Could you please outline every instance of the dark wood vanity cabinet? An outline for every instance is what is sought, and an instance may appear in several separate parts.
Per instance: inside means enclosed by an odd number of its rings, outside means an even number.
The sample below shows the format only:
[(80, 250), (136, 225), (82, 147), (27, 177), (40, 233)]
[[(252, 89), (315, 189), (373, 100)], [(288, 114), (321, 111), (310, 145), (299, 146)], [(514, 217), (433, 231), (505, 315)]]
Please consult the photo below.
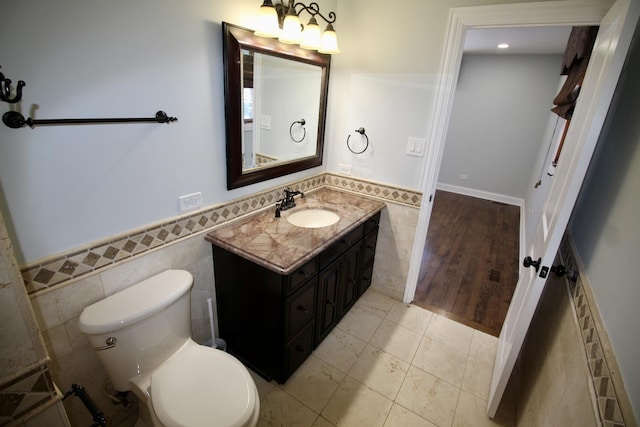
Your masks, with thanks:
[(371, 284), (380, 213), (378, 213), (319, 255), (320, 270), (318, 282), (318, 293), (316, 311), (316, 319), (315, 346), (319, 345), (322, 341), (368, 288)]
[(264, 377), (284, 383), (327, 335), (370, 285), (380, 214), (379, 212), (338, 241), (289, 275), (281, 275), (213, 244), (213, 252), (219, 335), (227, 342), (227, 350)]

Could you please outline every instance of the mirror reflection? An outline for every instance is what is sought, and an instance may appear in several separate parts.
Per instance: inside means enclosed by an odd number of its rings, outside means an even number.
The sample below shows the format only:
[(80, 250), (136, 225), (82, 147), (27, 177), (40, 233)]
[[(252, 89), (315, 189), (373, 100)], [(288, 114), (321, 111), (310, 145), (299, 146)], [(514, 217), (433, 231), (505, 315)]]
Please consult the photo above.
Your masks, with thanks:
[(227, 172), (227, 188), (232, 189), (312, 168), (322, 164), (330, 63), (331, 57), (313, 50), (307, 50), (295, 45), (281, 43), (277, 39), (258, 37), (250, 30), (223, 22), (224, 49), (225, 105)]
[(241, 49), (242, 87), (242, 120), (243, 124), (242, 143), (242, 169), (244, 173), (253, 169), (276, 166), (281, 163), (316, 155), (317, 147), (320, 100), (322, 88), (322, 70), (320, 66), (291, 60), (257, 52), (249, 49)]

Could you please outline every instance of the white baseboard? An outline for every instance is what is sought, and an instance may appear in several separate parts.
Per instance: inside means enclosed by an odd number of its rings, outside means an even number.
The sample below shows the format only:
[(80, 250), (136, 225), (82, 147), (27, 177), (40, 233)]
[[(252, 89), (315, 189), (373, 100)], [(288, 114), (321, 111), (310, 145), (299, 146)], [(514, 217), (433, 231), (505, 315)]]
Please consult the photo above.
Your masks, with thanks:
[(440, 190), (470, 196), (517, 206), (522, 209), (525, 201), (522, 199), (490, 192), (463, 187), (442, 183), (438, 183), (436, 189)]

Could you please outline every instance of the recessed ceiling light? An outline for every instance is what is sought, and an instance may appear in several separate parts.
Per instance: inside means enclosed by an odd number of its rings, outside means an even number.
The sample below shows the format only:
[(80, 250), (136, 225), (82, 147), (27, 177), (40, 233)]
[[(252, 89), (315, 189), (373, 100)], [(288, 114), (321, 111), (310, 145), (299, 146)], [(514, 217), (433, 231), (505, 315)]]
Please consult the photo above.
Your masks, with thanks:
[(500, 49), (505, 49), (509, 48), (509, 44), (505, 43), (501, 43), (496, 46)]

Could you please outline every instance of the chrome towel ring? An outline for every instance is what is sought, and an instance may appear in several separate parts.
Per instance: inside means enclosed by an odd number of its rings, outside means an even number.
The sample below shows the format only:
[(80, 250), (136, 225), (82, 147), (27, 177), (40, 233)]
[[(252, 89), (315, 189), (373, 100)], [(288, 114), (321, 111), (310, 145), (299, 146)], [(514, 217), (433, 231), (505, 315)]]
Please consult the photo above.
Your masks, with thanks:
[(347, 141), (347, 146), (350, 151), (355, 154), (360, 154), (366, 151), (369, 145), (369, 140), (364, 128), (360, 127), (354, 131), (359, 133), (366, 138), (366, 144), (364, 149), (360, 151), (355, 151), (351, 148), (349, 144), (349, 140), (351, 135), (348, 136)]
[[(291, 125), (289, 131), (290, 133), (290, 137), (294, 142), (299, 143), (303, 141), (305, 139), (306, 135), (306, 128), (303, 126), (306, 124), (306, 120), (303, 118), (298, 121), (294, 121)], [(295, 139), (292, 132), (293, 127), (295, 124), (299, 124), (302, 128), (303, 132), (303, 136), (299, 139)]]

